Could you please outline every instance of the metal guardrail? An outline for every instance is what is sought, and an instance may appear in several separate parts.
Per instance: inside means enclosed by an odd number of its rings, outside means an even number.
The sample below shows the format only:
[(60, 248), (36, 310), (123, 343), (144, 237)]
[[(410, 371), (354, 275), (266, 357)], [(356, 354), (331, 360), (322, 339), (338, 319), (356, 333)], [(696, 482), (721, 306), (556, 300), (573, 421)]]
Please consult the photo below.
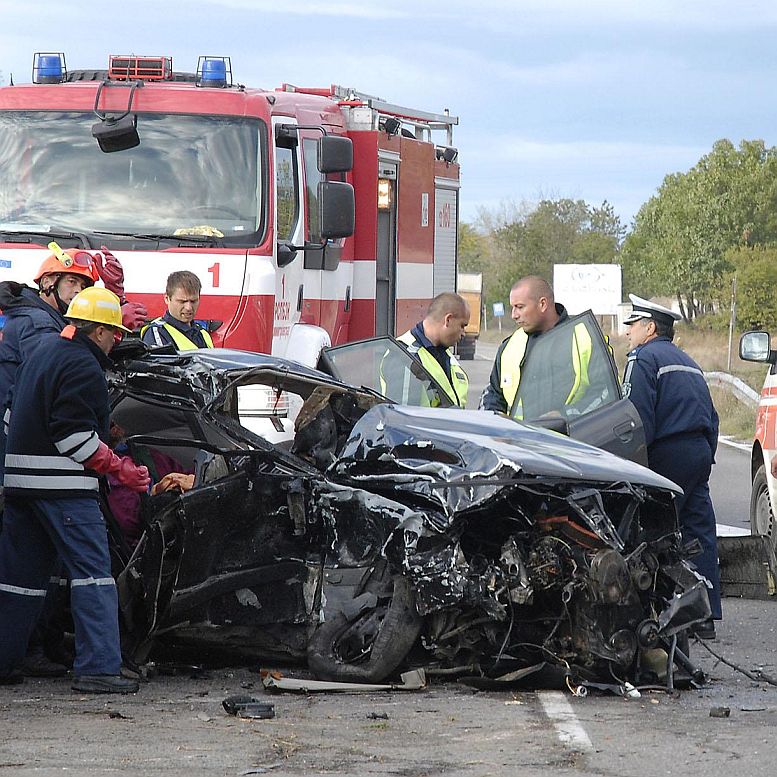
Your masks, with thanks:
[(754, 390), (740, 379), (733, 376), (727, 373), (714, 371), (705, 373), (705, 378), (709, 386), (713, 386), (727, 390), (732, 394), (740, 401), (751, 409), (756, 409), (758, 405), (760, 396), (759, 393)]

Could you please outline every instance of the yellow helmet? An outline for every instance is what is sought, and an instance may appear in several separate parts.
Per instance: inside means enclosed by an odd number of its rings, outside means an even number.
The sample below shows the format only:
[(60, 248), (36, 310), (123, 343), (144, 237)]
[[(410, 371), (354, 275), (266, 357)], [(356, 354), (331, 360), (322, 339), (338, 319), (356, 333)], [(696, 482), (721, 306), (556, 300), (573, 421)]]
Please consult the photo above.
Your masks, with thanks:
[(102, 324), (117, 328), (129, 333), (131, 330), (122, 325), (122, 315), (119, 298), (112, 292), (104, 288), (94, 286), (82, 290), (72, 300), (64, 317)]

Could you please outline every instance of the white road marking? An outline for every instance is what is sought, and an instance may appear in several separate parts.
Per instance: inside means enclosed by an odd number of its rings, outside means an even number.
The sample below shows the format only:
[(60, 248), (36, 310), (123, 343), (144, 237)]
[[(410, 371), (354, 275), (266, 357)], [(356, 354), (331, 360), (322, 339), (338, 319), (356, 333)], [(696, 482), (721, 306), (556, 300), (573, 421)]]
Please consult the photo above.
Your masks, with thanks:
[(583, 751), (590, 751), (594, 749), (591, 741), (582, 725), (576, 716), (564, 693), (559, 691), (546, 691), (538, 694), (541, 703), (547, 716), (555, 728), (558, 737), (562, 744), (576, 750)]

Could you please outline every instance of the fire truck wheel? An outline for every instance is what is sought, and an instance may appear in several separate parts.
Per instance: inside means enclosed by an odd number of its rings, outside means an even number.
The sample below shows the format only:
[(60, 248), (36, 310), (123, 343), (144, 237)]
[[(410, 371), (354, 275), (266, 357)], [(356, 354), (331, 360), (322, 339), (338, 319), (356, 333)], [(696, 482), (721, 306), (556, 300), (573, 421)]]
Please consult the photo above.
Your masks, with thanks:
[(777, 534), (774, 515), (771, 505), (765, 466), (761, 465), (755, 474), (753, 480), (750, 505), (750, 513), (751, 531), (753, 535), (763, 535), (769, 537), (772, 547), (777, 546)]
[(309, 643), (307, 653), (308, 667), (319, 678), (332, 681), (376, 683), (382, 681), (396, 669), (412, 648), (420, 633), (423, 619), (416, 611), (414, 594), (408, 580), (399, 574), (393, 581), (393, 595), (387, 600), (349, 620), (343, 613), (339, 613), (318, 626)]

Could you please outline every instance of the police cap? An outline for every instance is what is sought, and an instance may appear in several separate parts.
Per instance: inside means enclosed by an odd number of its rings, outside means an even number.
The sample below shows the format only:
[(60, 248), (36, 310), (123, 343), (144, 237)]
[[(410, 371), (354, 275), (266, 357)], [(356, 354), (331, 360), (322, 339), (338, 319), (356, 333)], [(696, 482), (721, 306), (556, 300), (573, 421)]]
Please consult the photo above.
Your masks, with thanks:
[(672, 326), (674, 322), (679, 320), (681, 316), (668, 308), (639, 297), (633, 294), (628, 294), (632, 304), (632, 311), (628, 317), (622, 322), (626, 325), (632, 324), (641, 319), (651, 319), (657, 322)]

